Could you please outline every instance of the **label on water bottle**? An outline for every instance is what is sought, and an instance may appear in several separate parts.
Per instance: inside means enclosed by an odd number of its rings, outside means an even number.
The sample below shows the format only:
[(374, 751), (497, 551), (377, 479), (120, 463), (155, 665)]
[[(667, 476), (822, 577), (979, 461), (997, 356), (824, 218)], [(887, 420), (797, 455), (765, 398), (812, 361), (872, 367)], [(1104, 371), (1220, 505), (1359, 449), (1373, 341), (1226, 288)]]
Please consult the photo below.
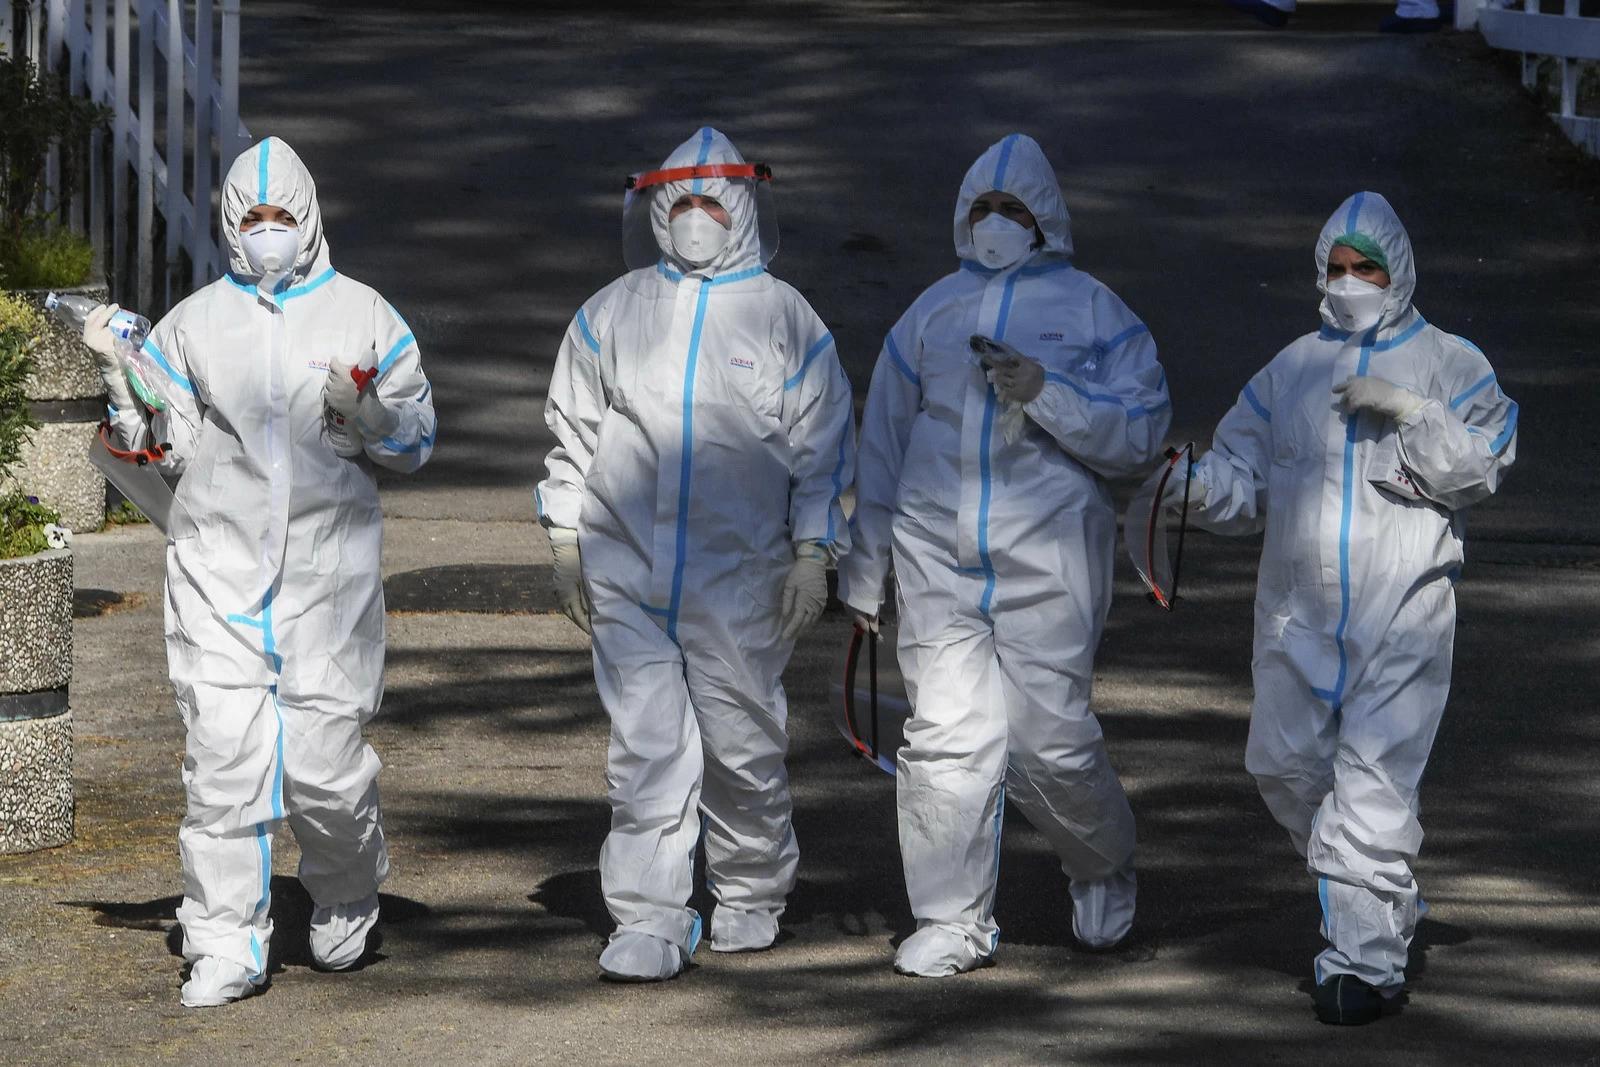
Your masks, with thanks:
[(113, 314), (107, 323), (108, 327), (116, 338), (131, 342), (143, 340), (140, 324), (140, 316), (125, 310), (120, 310)]

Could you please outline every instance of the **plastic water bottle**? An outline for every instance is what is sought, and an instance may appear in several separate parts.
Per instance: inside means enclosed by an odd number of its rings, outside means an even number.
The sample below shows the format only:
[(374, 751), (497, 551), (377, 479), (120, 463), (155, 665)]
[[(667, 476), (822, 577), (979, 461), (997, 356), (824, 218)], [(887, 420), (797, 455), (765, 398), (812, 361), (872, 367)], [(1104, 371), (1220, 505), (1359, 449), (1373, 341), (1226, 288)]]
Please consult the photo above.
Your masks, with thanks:
[[(47, 295), (44, 306), (64, 322), (73, 327), (81, 334), (85, 322), (89, 314), (100, 305), (99, 301), (82, 295), (51, 292)], [(126, 342), (131, 349), (137, 350), (141, 348), (151, 329), (151, 322), (143, 316), (126, 309), (120, 309), (109, 319), (108, 326), (118, 340)]]

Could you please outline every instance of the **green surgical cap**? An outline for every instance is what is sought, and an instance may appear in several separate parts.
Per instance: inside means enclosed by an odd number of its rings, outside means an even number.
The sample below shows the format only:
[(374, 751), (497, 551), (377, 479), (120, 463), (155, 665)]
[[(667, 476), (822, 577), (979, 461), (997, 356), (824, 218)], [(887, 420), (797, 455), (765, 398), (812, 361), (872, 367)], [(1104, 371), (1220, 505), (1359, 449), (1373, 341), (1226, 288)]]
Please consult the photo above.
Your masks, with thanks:
[(1334, 246), (1347, 246), (1376, 263), (1386, 271), (1389, 271), (1387, 258), (1377, 241), (1365, 234), (1357, 232), (1351, 232), (1337, 238), (1333, 242)]

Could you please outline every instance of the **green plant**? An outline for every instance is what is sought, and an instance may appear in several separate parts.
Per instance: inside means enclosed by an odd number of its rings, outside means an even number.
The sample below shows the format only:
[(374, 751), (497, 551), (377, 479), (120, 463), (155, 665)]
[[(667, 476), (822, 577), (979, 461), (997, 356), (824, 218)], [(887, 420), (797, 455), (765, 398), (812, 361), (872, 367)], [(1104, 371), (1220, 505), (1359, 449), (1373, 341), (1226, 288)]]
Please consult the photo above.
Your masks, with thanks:
[(32, 370), (31, 349), (43, 332), (44, 324), (39, 314), (20, 298), (0, 291), (0, 479), (4, 479), (18, 459), (22, 449), (38, 425), (29, 412), (25, 383)]
[[(38, 424), (29, 411), (25, 383), (32, 369), (30, 350), (43, 332), (44, 324), (39, 314), (22, 299), (0, 291), (0, 482), (6, 481)], [(33, 554), (48, 547), (47, 527), (58, 521), (58, 515), (17, 489), (0, 495), (0, 559)]]
[(82, 284), (89, 277), (93, 261), (93, 247), (86, 238), (65, 230), (33, 230), (29, 229), (19, 239), (7, 234), (0, 234), (0, 289), (67, 288)]
[(69, 93), (59, 75), (42, 76), (30, 58), (0, 55), (0, 288), (69, 287), (85, 282), (92, 266), (92, 249), (86, 240), (47, 225), (48, 219), (31, 214), (44, 184), (47, 157), (53, 147), (58, 150), (61, 177), (60, 198), (65, 203), (79, 188), (90, 132), (105, 127), (111, 112), (105, 107)]
[(26, 56), (0, 55), (0, 230), (17, 242), (36, 221), (31, 212), (44, 182), (46, 160), (52, 146), (59, 149), (63, 187), (59, 192), (65, 201), (76, 192), (91, 131), (105, 128), (111, 114), (110, 109), (69, 93), (60, 75), (41, 76), (35, 64)]
[(114, 508), (108, 510), (105, 519), (105, 528), (127, 525), (148, 523), (149, 519), (131, 502), (124, 499)]
[(40, 504), (36, 498), (26, 496), (19, 490), (0, 495), (0, 559), (14, 558), (36, 554), (50, 548), (49, 528), (59, 521), (58, 513)]

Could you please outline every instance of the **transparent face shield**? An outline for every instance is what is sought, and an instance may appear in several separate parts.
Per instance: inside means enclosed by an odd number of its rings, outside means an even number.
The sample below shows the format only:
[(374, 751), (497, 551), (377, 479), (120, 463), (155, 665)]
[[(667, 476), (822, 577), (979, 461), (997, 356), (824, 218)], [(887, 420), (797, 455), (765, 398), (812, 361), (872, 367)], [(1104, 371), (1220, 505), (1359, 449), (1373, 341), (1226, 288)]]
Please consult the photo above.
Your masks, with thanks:
[(851, 638), (835, 668), (830, 686), (830, 703), (835, 725), (854, 753), (892, 777), (896, 772), (898, 750), (903, 746), (905, 726), (913, 711), (892, 650), (887, 663), (880, 664), (879, 643), (893, 650), (896, 646), (895, 627), (885, 625), (877, 635), (854, 629)]
[(761, 264), (767, 265), (778, 252), (779, 236), (774, 200), (771, 189), (773, 173), (765, 163), (711, 163), (701, 165), (670, 168), (636, 174), (626, 178), (623, 208), (623, 252), (625, 265), (631, 270), (651, 266), (661, 258), (663, 253), (657, 241), (651, 218), (651, 205), (655, 188), (669, 183), (692, 181), (697, 178), (715, 178), (750, 181), (753, 191)]
[[(1193, 463), (1193, 442), (1179, 448), (1166, 450), (1167, 462), (1150, 477), (1135, 495), (1124, 515), (1124, 539), (1126, 548), (1151, 602), (1168, 611), (1174, 610), (1177, 601)], [(1162, 504), (1169, 482), (1180, 477), (1184, 483), (1184, 499), (1175, 540), (1168, 537), (1169, 512)]]

